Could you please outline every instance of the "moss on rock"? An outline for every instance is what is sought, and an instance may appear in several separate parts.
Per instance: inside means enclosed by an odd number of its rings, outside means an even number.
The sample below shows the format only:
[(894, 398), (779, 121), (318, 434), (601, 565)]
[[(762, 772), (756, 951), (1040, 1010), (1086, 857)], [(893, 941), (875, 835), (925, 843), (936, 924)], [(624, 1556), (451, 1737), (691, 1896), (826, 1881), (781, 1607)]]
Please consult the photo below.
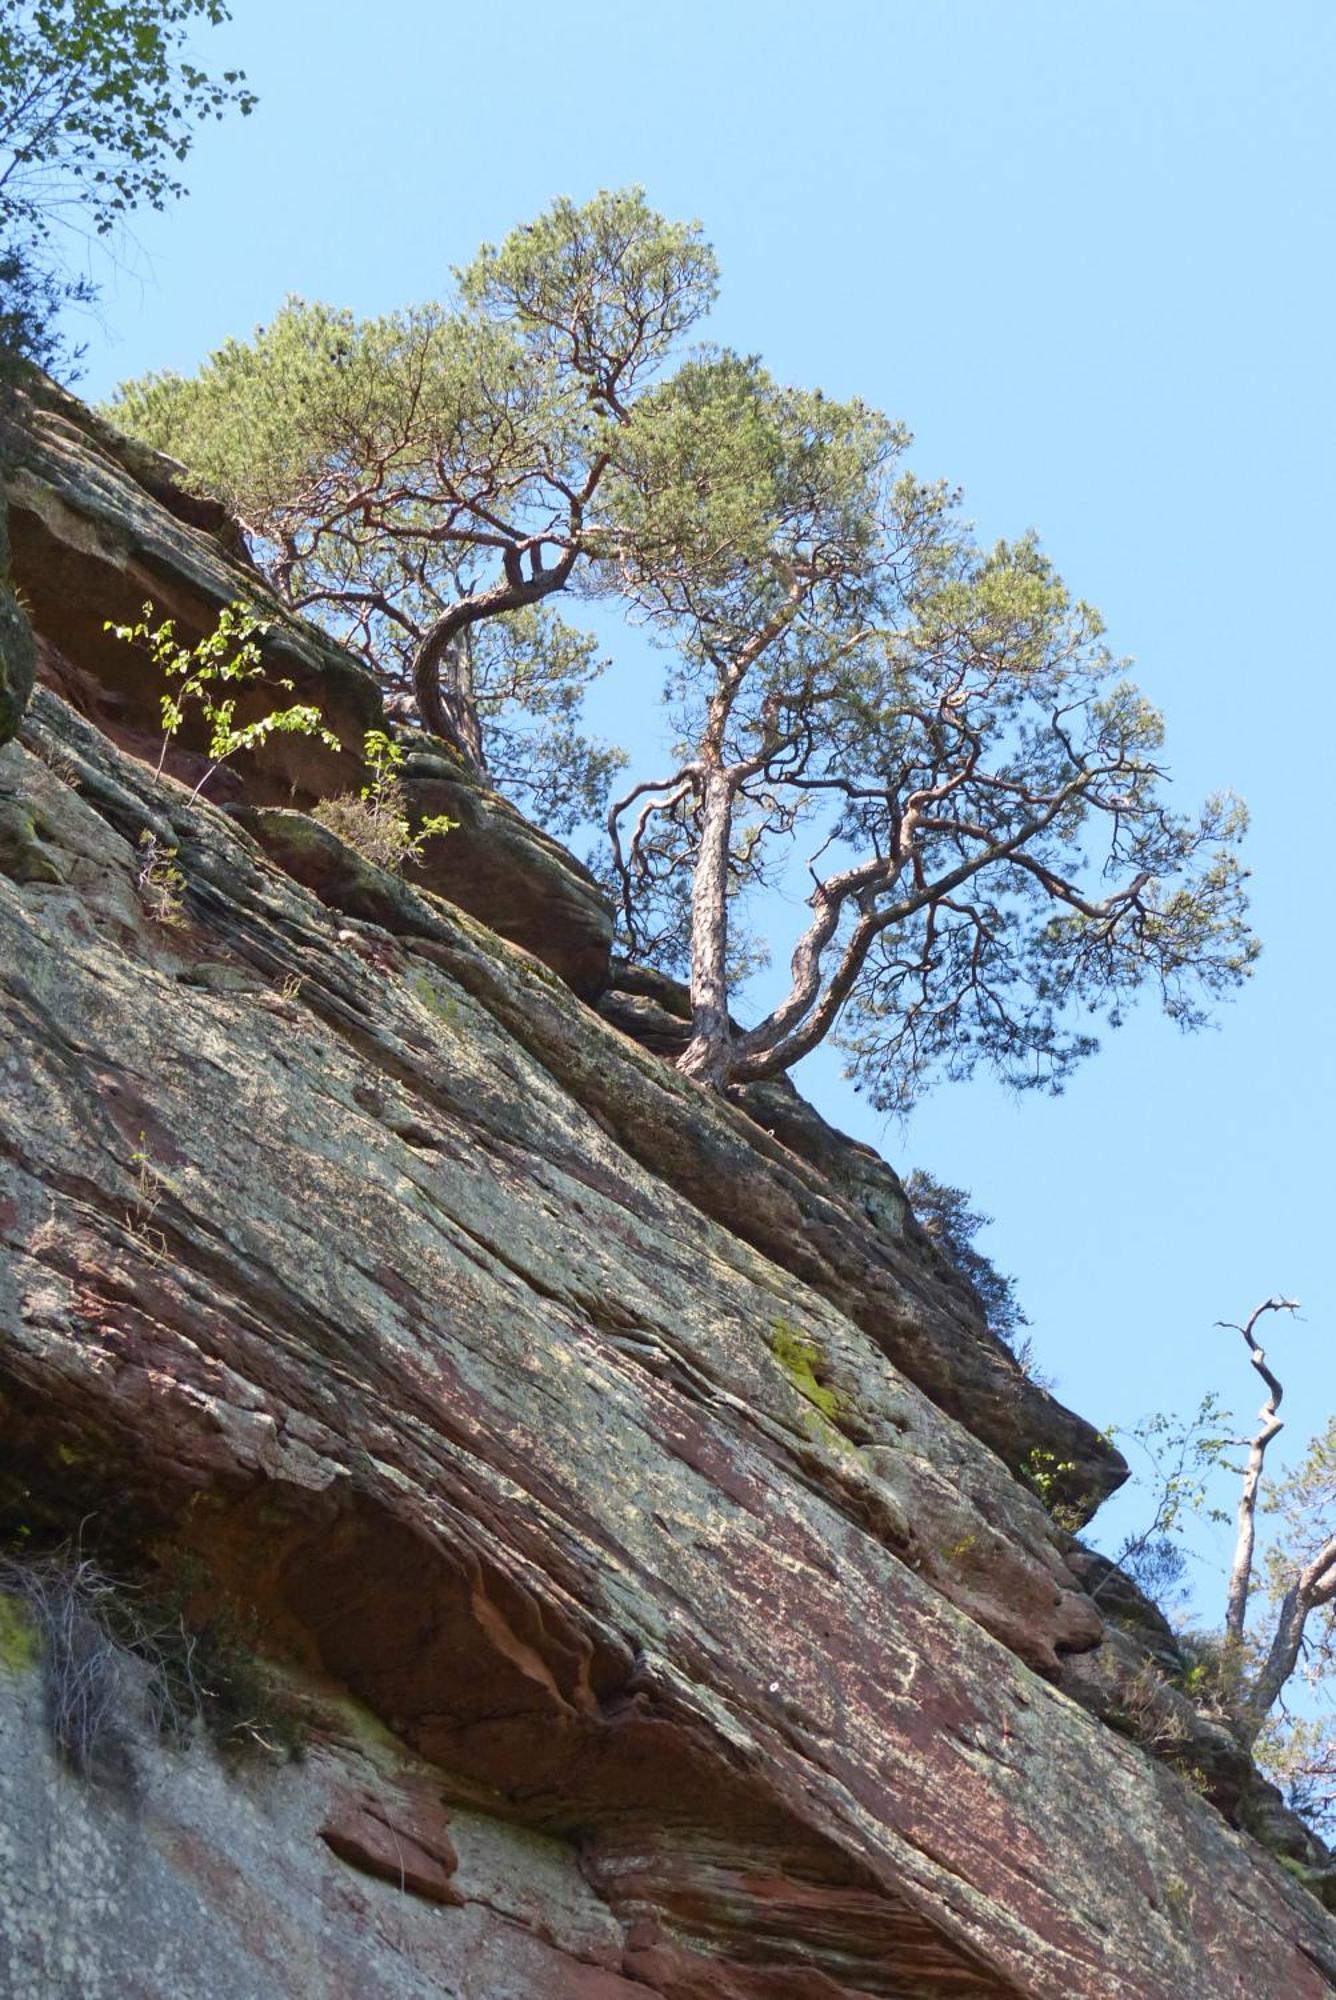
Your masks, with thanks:
[(0, 1667), (13, 1674), (25, 1673), (35, 1667), (40, 1656), (40, 1645), (35, 1623), (26, 1608), (16, 1597), (0, 1591)]
[(770, 1344), (772, 1353), (797, 1390), (812, 1407), (811, 1432), (820, 1441), (846, 1450), (851, 1445), (845, 1427), (851, 1412), (848, 1398), (828, 1382), (829, 1362), (818, 1340), (790, 1320), (780, 1315), (772, 1322)]

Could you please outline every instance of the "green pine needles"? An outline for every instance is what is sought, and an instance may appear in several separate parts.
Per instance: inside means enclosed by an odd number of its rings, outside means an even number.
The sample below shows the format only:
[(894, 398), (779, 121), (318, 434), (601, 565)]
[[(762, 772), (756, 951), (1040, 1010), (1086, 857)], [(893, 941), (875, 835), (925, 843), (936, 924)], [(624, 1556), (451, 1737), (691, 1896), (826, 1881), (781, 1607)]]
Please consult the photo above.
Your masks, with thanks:
[[(908, 430), (873, 406), (781, 381), (752, 354), (689, 343), (716, 296), (716, 261), (698, 226), (658, 215), (635, 187), (556, 203), (461, 270), (447, 298), (369, 318), (293, 299), (249, 339), (229, 340), (190, 378), (167, 373), (124, 385), (109, 414), (146, 442), (177, 457), (236, 514), (273, 592), (289, 611), (315, 616), (369, 660), (400, 715), (410, 714), (559, 834), (601, 817), (620, 755), (582, 735), (579, 704), (603, 662), (598, 645), (557, 612), (581, 597), (607, 600), (665, 652), (668, 753), (612, 801), (602, 874), (619, 902), (623, 947), (635, 958), (689, 974), (693, 1032), (678, 1067), (715, 1089), (780, 1076), (831, 1037), (877, 1108), (903, 1113), (931, 1079), (991, 1070), (1016, 1089), (1056, 1090), (1144, 992), (1181, 1028), (1194, 1029), (1248, 977), (1259, 948), (1248, 923), (1243, 804), (1225, 791), (1183, 810), (1170, 787), (1160, 714), (1127, 677), (1096, 610), (1069, 588), (1032, 535), (981, 545), (950, 486), (910, 470)], [(762, 946), (789, 969), (764, 1017), (740, 1027), (739, 984)], [(797, 916), (787, 941), (774, 933), (785, 902)]]

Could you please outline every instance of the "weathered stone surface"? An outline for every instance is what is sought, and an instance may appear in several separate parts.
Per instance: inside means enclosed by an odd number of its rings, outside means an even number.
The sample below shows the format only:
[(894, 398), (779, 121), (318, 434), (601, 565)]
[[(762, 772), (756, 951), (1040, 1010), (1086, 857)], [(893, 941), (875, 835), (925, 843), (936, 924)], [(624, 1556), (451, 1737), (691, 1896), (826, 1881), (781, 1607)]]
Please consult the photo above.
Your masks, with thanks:
[(35, 644), (30, 626), (11, 585), (11, 556), (8, 532), (7, 496), (3, 464), (0, 460), (0, 745), (14, 737), (34, 683), (36, 664)]
[(439, 1797), (426, 1782), (406, 1797), (401, 1789), (387, 1794), (384, 1788), (339, 1794), (333, 1801), (318, 1832), (328, 1847), (351, 1866), (398, 1885), (404, 1893), (456, 1908), (466, 1901), (452, 1879), (458, 1868), (458, 1856)]
[[(572, 1949), (563, 1915), (526, 1971), (487, 1956), (474, 1906), (440, 1906), (337, 1858), (320, 1832), (371, 1796), (414, 1840), (412, 1811), (348, 1765), (272, 1772), (261, 1787), (210, 1775), (210, 1833), (189, 1855), (166, 1828), (192, 1825), (194, 1777), (169, 1759), (150, 1781), (153, 1817), (79, 1832), (59, 1871), (113, 1913), (136, 1899), (117, 1869), (142, 1867), (171, 1953), (143, 1992), (209, 1991), (230, 1936), (256, 1995), (452, 1993), (745, 2000), (1027, 1995), (1033, 2000), (1223, 2000), (1273, 1993), (1308, 2000), (1336, 1989), (1336, 1943), (1319, 1905), (1186, 1785), (1048, 1683), (1099, 1631), (1039, 1505), (993, 1452), (928, 1398), (891, 1357), (954, 1338), (922, 1280), (859, 1241), (861, 1279), (914, 1325), (879, 1324), (828, 1246), (853, 1242), (847, 1204), (808, 1163), (585, 1011), (547, 970), (443, 903), (384, 877), (364, 916), (329, 908), (274, 865), (245, 830), (122, 756), (42, 691), (0, 773), (43, 867), (0, 875), (0, 1432), (30, 1508), (197, 1550), (264, 1619), (276, 1645), (347, 1690), (394, 1732), (418, 1781), (577, 1852), (597, 1953)], [(136, 879), (142, 832), (177, 849), (181, 911), (155, 921)], [(185, 1887), (220, 1915), (191, 1965)], [(470, 1833), (452, 1803), (453, 1884), (469, 1899)], [(813, 1245), (772, 1257), (756, 1239), (784, 1228)], [(726, 1227), (725, 1204), (769, 1206), (762, 1226)], [(530, 1881), (513, 1858), (501, 1867), (512, 1910)]]
[[(527, 1831), (460, 1800), (448, 1810), (459, 1853), (433, 1876), (405, 1828), (444, 1817), (439, 1773), (414, 1762), (345, 1703), (299, 1764), (223, 1766), (201, 1745), (186, 1752), (163, 1747), (134, 1713), (131, 1689), (121, 1724), (130, 1738), (132, 1783), (91, 1786), (59, 1767), (50, 1747), (38, 1670), (0, 1657), (0, 1992), (20, 2000), (442, 2000), (644, 2000), (645, 1988), (620, 1975), (623, 1931), (582, 1875), (575, 1846)], [(380, 1824), (390, 1847), (385, 1869), (340, 1858), (328, 1830), (343, 1825), (351, 1797), (362, 1803), (362, 1826)], [(402, 1876), (392, 1860), (395, 1831), (405, 1860)]]
[(1262, 1777), (1243, 1745), (1225, 1704), (1205, 1690), (1194, 1700), (1187, 1695), (1194, 1658), (1159, 1610), (1114, 1563), (1074, 1540), (1067, 1558), (1069, 1568), (1083, 1583), (1107, 1620), (1104, 1642), (1098, 1650), (1064, 1660), (1061, 1687), (1091, 1712), (1176, 1769), (1235, 1824), (1253, 1834), (1271, 1853), (1281, 1856), (1329, 1908), (1336, 1909), (1336, 1858), (1305, 1822), (1287, 1808), (1278, 1789)]
[(606, 986), (613, 934), (611, 905), (588, 871), (565, 849), (530, 823), (440, 745), (410, 751), (401, 772), (404, 790), (414, 822), (444, 814), (456, 823), (448, 837), (429, 843), (420, 865), (409, 870), (410, 879), (483, 919), (489, 927), (554, 966), (576, 993), (592, 999)]
[[(211, 797), (262, 807), (304, 807), (365, 782), (360, 750), (367, 729), (386, 727), (381, 693), (368, 671), (315, 627), (284, 612), (246, 560), (235, 526), (215, 503), (192, 495), (177, 483), (175, 463), (124, 437), (50, 383), (33, 390), (11, 488), (14, 569), (41, 642), (41, 677), (131, 753), (156, 763), (161, 746), (160, 685), (145, 655), (106, 633), (105, 622), (133, 625), (151, 600), (156, 618), (173, 617), (180, 642), (190, 646), (214, 628), (220, 608), (240, 598), (271, 622), (263, 652), (273, 677), (292, 681), (291, 691), (243, 690), (237, 710), (241, 722), (292, 701), (314, 702), (344, 747), (337, 754), (312, 737), (276, 733), (255, 754), (241, 754), (210, 782)], [(453, 763), (443, 744), (413, 753), (404, 773), (411, 817), (444, 812), (458, 823), (455, 834), (429, 843), (417, 878), (535, 952), (581, 993), (595, 993), (605, 979), (612, 934), (611, 912), (587, 870), (504, 801)], [(168, 771), (192, 786), (208, 768), (197, 720), (184, 726), (166, 758)], [(21, 650), (7, 675), (21, 688)], [(6, 697), (0, 693), (0, 742), (5, 738)], [(0, 640), (7, 632), (0, 603)]]
[[(237, 759), (236, 774), (261, 801), (308, 803), (359, 782), (362, 735), (382, 720), (381, 697), (369, 673), (313, 627), (284, 613), (237, 551), (220, 541), (216, 529), (224, 517), (173, 491), (169, 462), (129, 444), (52, 386), (38, 387), (27, 400), (9, 490), (13, 566), (37, 634), (46, 642), (42, 673), (124, 747), (156, 761), (161, 744), (160, 685), (145, 655), (104, 631), (105, 623), (135, 624), (151, 600), (156, 620), (171, 617), (181, 644), (192, 645), (213, 629), (222, 606), (241, 598), (271, 622), (264, 646), (266, 667), (294, 684), (282, 701), (315, 701), (345, 749), (337, 754), (312, 737), (273, 736), (260, 755)], [(203, 772), (201, 723), (192, 717), (169, 752), (168, 769), (192, 784)], [(256, 690), (238, 700), (239, 721), (275, 706), (275, 693)], [(141, 472), (148, 457), (160, 468), (151, 492), (128, 467), (127, 455)]]
[[(422, 766), (444, 768), (443, 760), (419, 754), (409, 758), (405, 788), (414, 819), (445, 813), (456, 822), (451, 833), (428, 843), (422, 864), (407, 871), (412, 884), (443, 896), (462, 909), (481, 916), (503, 937), (528, 947), (577, 994), (596, 994), (605, 976), (612, 935), (611, 917), (593, 884), (585, 885), (577, 865), (569, 856), (563, 866), (549, 856), (550, 844), (538, 829), (526, 828), (512, 808), (460, 773), (458, 784), (420, 778)], [(333, 908), (377, 920), (388, 893), (397, 912), (410, 912), (414, 900), (307, 814), (278, 808), (237, 806), (233, 816), (252, 833), (284, 869)]]
[[(544, 1060), (579, 1098), (615, 1130), (624, 1144), (731, 1230), (819, 1290), (871, 1336), (916, 1384), (993, 1448), (1013, 1470), (1026, 1466), (1037, 1451), (1047, 1464), (1069, 1467), (1060, 1482), (1062, 1500), (1086, 1517), (1126, 1476), (1126, 1463), (1108, 1440), (1027, 1377), (1006, 1345), (989, 1332), (975, 1296), (914, 1224), (895, 1174), (872, 1153), (833, 1129), (787, 1084), (752, 1086), (733, 1094), (742, 1118), (731, 1123), (653, 1060), (639, 1065), (648, 1087), (628, 1102), (625, 1087), (608, 1085), (602, 1064), (588, 1062), (578, 1047), (583, 1035), (541, 997), (511, 1013), (500, 995), (493, 1000), (516, 1035), (541, 1042)], [(671, 1055), (682, 989), (659, 974), (619, 966), (599, 1012), (648, 1051)]]
[[(1021, 1371), (1008, 1367), (1002, 1343), (989, 1336), (980, 1304), (966, 1280), (918, 1226), (899, 1177), (873, 1149), (830, 1126), (786, 1077), (733, 1089), (729, 1097), (755, 1123), (819, 1173), (828, 1190), (843, 1198), (861, 1231), (868, 1228), (903, 1266), (916, 1267), (936, 1298), (939, 1321), (942, 1294), (953, 1297), (955, 1316), (970, 1326), (973, 1341), (1001, 1363), (1018, 1406), (1007, 1439), (1005, 1423), (997, 1425), (989, 1440), (1009, 1459), (1017, 1458), (1020, 1439), (1029, 1438), (1037, 1410), (1052, 1400), (1042, 1390), (1029, 1395)], [(597, 1005), (602, 1016), (653, 1053), (672, 1058), (687, 1045), (691, 1007), (686, 986), (654, 969), (617, 960)], [(1057, 1449), (1059, 1439), (1041, 1447), (1060, 1460), (1073, 1443), (1086, 1464), (1064, 1498), (1089, 1503), (1113, 1490), (1127, 1474), (1120, 1454), (1082, 1430)], [(937, 1394), (944, 1385), (938, 1380), (921, 1384)]]

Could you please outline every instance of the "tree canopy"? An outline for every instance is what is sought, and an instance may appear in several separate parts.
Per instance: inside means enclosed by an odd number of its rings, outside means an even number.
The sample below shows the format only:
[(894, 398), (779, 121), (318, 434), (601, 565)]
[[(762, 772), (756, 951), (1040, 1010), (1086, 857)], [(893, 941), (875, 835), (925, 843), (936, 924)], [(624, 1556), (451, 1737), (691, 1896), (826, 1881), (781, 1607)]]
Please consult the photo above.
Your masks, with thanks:
[(365, 653), (388, 688), (414, 693), (423, 722), (527, 798), (547, 823), (566, 828), (588, 811), (617, 763), (574, 729), (580, 694), (599, 664), (596, 647), (554, 615), (549, 599), (575, 585), (601, 546), (597, 508), (622, 436), (651, 383), (715, 296), (715, 261), (697, 226), (666, 222), (633, 190), (602, 194), (581, 207), (563, 200), (459, 271), (451, 299), (370, 319), (294, 299), (249, 341), (228, 341), (193, 378), (159, 375), (123, 386), (110, 413), (129, 429), (181, 459), (239, 515), (268, 578), (288, 605), (320, 617)]
[[(906, 431), (865, 406), (779, 385), (754, 360), (716, 353), (691, 362), (649, 399), (651, 422), (634, 428), (610, 483), (618, 586), (671, 654), (667, 688), (682, 749), (675, 767), (626, 791), (609, 816), (626, 933), (636, 948), (679, 951), (689, 961), (694, 1033), (682, 1066), (716, 1084), (785, 1071), (839, 1026), (856, 1077), (881, 1108), (904, 1108), (932, 1070), (960, 1078), (987, 1062), (1015, 1086), (1057, 1086), (1095, 1043), (1090, 1016), (1110, 1019), (1144, 985), (1188, 1028), (1246, 975), (1258, 948), (1245, 923), (1244, 877), (1235, 852), (1247, 820), (1240, 802), (1219, 794), (1190, 816), (1168, 806), (1160, 719), (1107, 649), (1097, 613), (1072, 597), (1032, 537), (980, 549), (960, 517), (954, 494), (905, 470)], [(808, 919), (792, 949), (789, 990), (757, 1025), (740, 1031), (730, 1021), (729, 927), (748, 890), (789, 875), (803, 833)]]
[(175, 170), (191, 151), (196, 124), (235, 109), (247, 114), (256, 102), (239, 70), (212, 78), (189, 57), (190, 31), (198, 25), (216, 26), (230, 18), (222, 0), (0, 0), (0, 331), (9, 345), (45, 362), (56, 352), (52, 322), (63, 301), (91, 296), (87, 278), (71, 277), (57, 239), (67, 233), (111, 236), (137, 207), (161, 208), (186, 191)]
[[(636, 189), (553, 206), (458, 273), (450, 299), (369, 319), (294, 299), (249, 341), (228, 341), (194, 377), (156, 376), (123, 387), (112, 414), (184, 462), (235, 509), (275, 590), (360, 646), (390, 690), (413, 693), (420, 718), (563, 830), (589, 815), (618, 761), (578, 732), (580, 695), (600, 663), (594, 643), (555, 615), (554, 599), (571, 592), (612, 598), (668, 652), (667, 694), (678, 751), (663, 776), (638, 779), (611, 808), (611, 869), (631, 950), (689, 967), (694, 1029), (682, 1066), (715, 1086), (782, 1073), (838, 1028), (856, 1078), (880, 1107), (903, 1109), (933, 1072), (963, 1078), (984, 1062), (1017, 1087), (1057, 1087), (1143, 988), (1186, 1028), (1245, 977), (1258, 949), (1245, 920), (1241, 803), (1222, 793), (1191, 814), (1170, 808), (1160, 719), (1107, 647), (1098, 613), (1070, 593), (1033, 536), (980, 547), (949, 488), (908, 469), (909, 433), (870, 406), (777, 382), (756, 358), (711, 348), (678, 352), (715, 297), (716, 263), (697, 226), (665, 221)], [(809, 910), (791, 950), (788, 989), (759, 1023), (739, 1030), (729, 1010), (741, 973), (759, 958), (746, 913), (755, 890), (801, 887)]]

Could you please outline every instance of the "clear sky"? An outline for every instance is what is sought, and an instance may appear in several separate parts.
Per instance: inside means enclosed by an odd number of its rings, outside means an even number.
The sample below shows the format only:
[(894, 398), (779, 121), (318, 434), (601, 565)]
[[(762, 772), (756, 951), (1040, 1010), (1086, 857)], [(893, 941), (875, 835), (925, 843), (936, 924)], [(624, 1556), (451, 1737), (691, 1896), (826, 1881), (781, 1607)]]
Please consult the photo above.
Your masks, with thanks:
[[(255, 117), (210, 130), (187, 167), (190, 202), (139, 226), (141, 275), (108, 278), (81, 389), (94, 397), (150, 367), (193, 368), (220, 339), (267, 319), (288, 290), (370, 312), (441, 292), (451, 267), (549, 201), (635, 180), (667, 214), (700, 217), (721, 255), (725, 291), (710, 334), (764, 357), (779, 376), (876, 403), (914, 428), (916, 469), (958, 481), (985, 537), (1036, 527), (1070, 583), (1095, 603), (1166, 717), (1182, 803), (1227, 784), (1252, 804), (1255, 919), (1267, 949), (1249, 991), (1195, 1039), (1142, 1010), (1057, 1100), (1012, 1100), (985, 1084), (940, 1089), (902, 1131), (870, 1116), (822, 1052), (799, 1077), (828, 1115), (889, 1154), (968, 1187), (997, 1221), (984, 1247), (1017, 1276), (1043, 1362), (1067, 1399), (1102, 1424), (1196, 1403), (1209, 1385), (1245, 1411), (1257, 1402), (1238, 1338), (1211, 1331), (1277, 1288), (1304, 1300), (1305, 1323), (1275, 1332), (1294, 1442), (1336, 1403), (1336, 1315), (1330, 1247), (1332, 1098), (1331, 719), (1333, 460), (1333, 196), (1336, 192), (1336, 6), (1321, 0), (963, 0), (685, 0), (510, 9), (424, 0), (233, 0), (233, 26), (203, 42), (211, 68), (239, 61), (262, 99)], [(657, 664), (628, 641), (604, 726), (625, 740), (628, 675), (649, 686)]]

